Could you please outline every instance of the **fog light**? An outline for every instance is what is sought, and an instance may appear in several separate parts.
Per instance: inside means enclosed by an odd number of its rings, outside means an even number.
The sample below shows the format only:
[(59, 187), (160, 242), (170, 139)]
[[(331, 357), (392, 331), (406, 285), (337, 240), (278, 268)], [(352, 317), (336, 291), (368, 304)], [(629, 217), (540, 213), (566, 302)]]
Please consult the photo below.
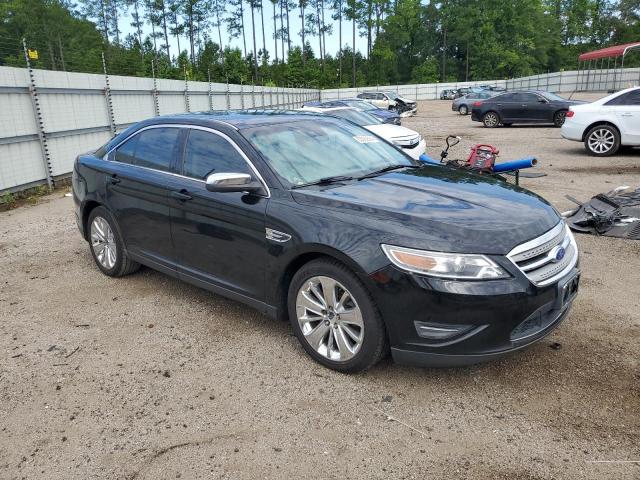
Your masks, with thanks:
[(472, 325), (444, 324), (416, 321), (414, 322), (417, 333), (420, 337), (435, 340), (446, 340), (470, 331), (474, 327)]

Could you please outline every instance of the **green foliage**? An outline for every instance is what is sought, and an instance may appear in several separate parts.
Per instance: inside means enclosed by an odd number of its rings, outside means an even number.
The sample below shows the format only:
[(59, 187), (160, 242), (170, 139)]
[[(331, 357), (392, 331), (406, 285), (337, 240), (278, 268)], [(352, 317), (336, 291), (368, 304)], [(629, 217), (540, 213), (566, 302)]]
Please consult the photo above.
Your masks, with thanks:
[[(640, 3), (636, 0), (350, 0), (228, 0), (81, 0), (77, 6), (68, 0), (0, 0), (0, 65), (25, 66), (21, 38), (25, 38), (29, 49), (38, 50), (38, 58), (32, 61), (34, 68), (101, 73), (103, 52), (110, 74), (170, 78), (220, 82), (322, 88), (358, 85), (375, 85), (506, 78), (575, 68), (578, 53), (613, 44), (640, 40)], [(342, 27), (342, 48), (337, 53), (326, 51), (325, 38), (337, 34)], [(367, 39), (365, 53), (353, 51), (353, 34)], [(276, 29), (275, 38), (262, 38), (262, 23)], [(640, 64), (640, 54), (634, 53), (624, 63), (631, 66)], [(231, 36), (241, 48), (231, 48), (228, 43)], [(130, 28), (124, 26), (125, 18), (131, 19)]]

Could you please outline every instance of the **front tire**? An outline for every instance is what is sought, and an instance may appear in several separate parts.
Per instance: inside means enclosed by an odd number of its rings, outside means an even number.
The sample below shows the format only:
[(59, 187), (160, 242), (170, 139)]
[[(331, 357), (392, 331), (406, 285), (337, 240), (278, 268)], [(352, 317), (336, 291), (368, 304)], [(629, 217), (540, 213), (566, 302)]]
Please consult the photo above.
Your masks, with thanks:
[(140, 268), (140, 264), (130, 259), (125, 250), (117, 229), (115, 225), (115, 221), (109, 211), (105, 208), (100, 206), (92, 210), (87, 221), (88, 234), (91, 253), (97, 266), (105, 275), (113, 277), (119, 277), (127, 275), (136, 271)]
[(566, 110), (562, 110), (555, 113), (553, 118), (554, 126), (558, 128), (562, 127), (565, 121), (567, 112)]
[(296, 336), (307, 353), (316, 361), (326, 367), (345, 373), (353, 373), (363, 371), (371, 367), (383, 358), (387, 351), (387, 336), (381, 316), (370, 294), (352, 271), (337, 261), (328, 259), (313, 260), (302, 267), (293, 277), (288, 293), (288, 310), (291, 323)]
[(590, 155), (602, 157), (613, 155), (620, 149), (620, 135), (617, 129), (609, 125), (598, 125), (589, 130), (585, 136), (584, 145)]
[(462, 115), (467, 115), (468, 113), (468, 107), (465, 105), (461, 105), (458, 110), (461, 116)]
[(485, 127), (490, 128), (494, 128), (498, 126), (500, 122), (500, 121), (499, 117), (497, 113), (490, 111), (492, 112), (488, 112), (483, 116), (482, 120)]

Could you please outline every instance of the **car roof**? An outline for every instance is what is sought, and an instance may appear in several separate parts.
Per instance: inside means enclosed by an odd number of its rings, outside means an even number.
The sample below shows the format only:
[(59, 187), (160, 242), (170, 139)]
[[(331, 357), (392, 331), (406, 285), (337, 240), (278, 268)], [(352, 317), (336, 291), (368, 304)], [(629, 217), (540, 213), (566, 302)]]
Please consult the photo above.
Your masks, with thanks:
[(323, 113), (335, 111), (346, 110), (351, 110), (358, 111), (355, 108), (346, 106), (337, 106), (333, 107), (329, 106), (311, 106), (304, 110), (308, 110), (312, 112), (317, 111), (319, 111)]
[[(223, 124), (237, 130), (264, 125), (293, 122), (294, 121), (308, 119), (309, 116), (315, 114), (311, 108), (307, 110), (247, 110), (213, 111), (199, 112), (171, 115), (160, 116), (141, 122), (147, 125), (169, 123), (181, 123), (212, 127), (216, 127)], [(342, 108), (351, 108), (349, 107), (339, 107)]]

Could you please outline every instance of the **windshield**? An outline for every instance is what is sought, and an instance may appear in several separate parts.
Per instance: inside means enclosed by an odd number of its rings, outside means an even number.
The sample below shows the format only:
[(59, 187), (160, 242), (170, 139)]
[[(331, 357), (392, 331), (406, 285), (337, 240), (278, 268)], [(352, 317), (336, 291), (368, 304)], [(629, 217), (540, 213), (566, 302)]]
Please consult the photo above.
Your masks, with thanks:
[(566, 101), (566, 99), (560, 96), (550, 92), (541, 92), (542, 95), (548, 99), (558, 101)]
[(385, 91), (387, 92), (383, 92), (390, 97), (390, 98), (395, 99), (399, 97), (398, 93), (394, 91)]
[(365, 112), (349, 108), (333, 110), (326, 112), (327, 114), (344, 118), (358, 125), (363, 126), (381, 124), (382, 122), (378, 119), (370, 114)]
[(350, 107), (356, 108), (360, 110), (365, 111), (377, 110), (379, 108), (372, 104), (364, 101), (342, 101), (344, 104)]
[(414, 166), (412, 160), (393, 146), (373, 135), (365, 129), (352, 124), (329, 118), (321, 120), (317, 117), (312, 119), (255, 127), (242, 130), (242, 134), (256, 149), (279, 176), (287, 182), (295, 186), (318, 181), (324, 178), (336, 176), (361, 176), (391, 166), (399, 165)]

